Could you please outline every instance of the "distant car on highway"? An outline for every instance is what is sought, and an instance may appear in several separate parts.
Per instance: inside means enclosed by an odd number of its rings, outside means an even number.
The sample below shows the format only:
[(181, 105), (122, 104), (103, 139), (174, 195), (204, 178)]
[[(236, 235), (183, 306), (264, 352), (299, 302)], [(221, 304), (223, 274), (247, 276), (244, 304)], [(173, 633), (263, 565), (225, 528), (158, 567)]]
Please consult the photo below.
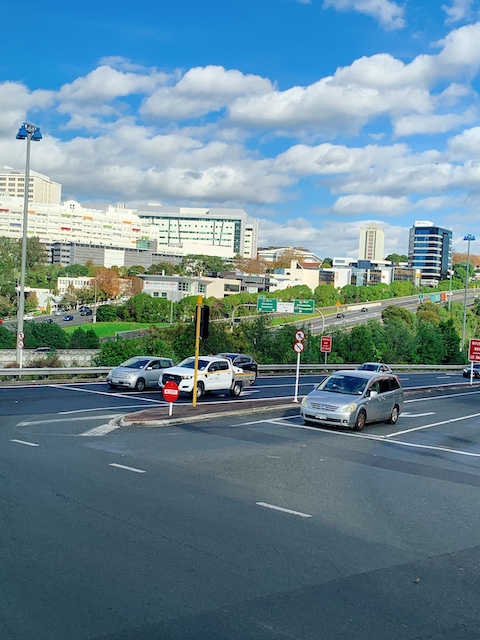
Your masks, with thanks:
[(63, 317), (63, 321), (72, 321), (74, 320), (74, 316), (70, 314), (68, 314)]
[(343, 313), (337, 313), (336, 317), (339, 319), (343, 319), (345, 318), (345, 314)]
[(42, 321), (43, 323), (47, 323), (50, 324), (54, 322), (55, 321), (51, 318), (47, 318)]
[(367, 307), (363, 307), (359, 310), (362, 312), (368, 312), (368, 308)]
[(92, 309), (88, 308), (83, 308), (80, 313), (81, 316), (89, 316), (93, 315)]
[(233, 365), (239, 367), (245, 371), (250, 371), (254, 373), (254, 377), (252, 380), (251, 385), (255, 382), (258, 375), (258, 364), (252, 356), (244, 354), (238, 353), (229, 353), (228, 352), (216, 354), (219, 356), (227, 358), (231, 361)]
[[(474, 363), (473, 366), (473, 378), (480, 378), (480, 363)], [(470, 378), (471, 376), (471, 367), (469, 366), (463, 369), (463, 377)]]
[(168, 358), (145, 356), (135, 356), (116, 367), (107, 375), (107, 383), (111, 388), (124, 387), (142, 391), (147, 387), (153, 387), (158, 388), (164, 369), (173, 367), (173, 360)]
[(391, 373), (392, 372), (391, 368), (387, 365), (383, 363), (371, 362), (367, 362), (362, 364), (358, 367), (358, 370), (372, 371), (381, 372), (387, 372)]
[(45, 347), (39, 347), (35, 349), (33, 353), (39, 355), (47, 355), (55, 351), (56, 350), (52, 347), (47, 347), (43, 346)]
[(300, 415), (306, 424), (320, 424), (332, 426), (352, 428), (357, 431), (361, 431), (367, 423), (386, 421), (392, 424), (396, 423), (403, 406), (403, 391), (399, 379), (393, 374), (354, 370), (341, 370), (328, 376), (313, 391), (303, 398), (300, 409)]

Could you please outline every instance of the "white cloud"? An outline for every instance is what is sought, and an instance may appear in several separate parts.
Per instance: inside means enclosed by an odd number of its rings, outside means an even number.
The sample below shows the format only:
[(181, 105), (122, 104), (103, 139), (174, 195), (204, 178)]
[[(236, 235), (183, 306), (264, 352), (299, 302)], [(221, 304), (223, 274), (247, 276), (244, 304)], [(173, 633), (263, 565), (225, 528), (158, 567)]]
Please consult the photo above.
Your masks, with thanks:
[(386, 30), (391, 30), (403, 28), (405, 26), (404, 9), (399, 5), (389, 0), (324, 0), (324, 8), (332, 8), (338, 11), (355, 11), (371, 17), (378, 21)]
[(472, 12), (473, 4), (473, 0), (454, 0), (450, 6), (446, 5), (442, 5), (442, 9), (446, 12), (447, 16), (446, 23), (452, 23), (460, 21), (470, 16)]
[(1, 113), (0, 124), (0, 135), (10, 136), (15, 137), (21, 124), (27, 120), (27, 113), (29, 122), (33, 120), (33, 124), (37, 124), (35, 121), (35, 112), (50, 106), (53, 103), (54, 93), (50, 91), (42, 90), (31, 91), (21, 83), (7, 82), (0, 83), (0, 109)]
[(191, 69), (173, 86), (160, 88), (144, 101), (141, 112), (151, 117), (183, 119), (195, 117), (221, 110), (237, 97), (247, 95), (261, 95), (271, 91), (273, 87), (270, 81), (259, 76), (248, 74), (244, 74), (236, 70), (227, 70), (223, 67), (211, 65), (203, 68), (199, 67)]
[(395, 216), (402, 215), (411, 208), (410, 202), (406, 196), (395, 198), (387, 196), (381, 196), (365, 194), (353, 195), (343, 196), (337, 199), (333, 206), (333, 211), (342, 214), (348, 214), (352, 215), (371, 213), (377, 213), (386, 216)]
[(455, 113), (445, 114), (413, 115), (400, 118), (395, 122), (394, 130), (396, 135), (403, 137), (418, 134), (430, 134), (445, 133), (459, 127), (476, 122), (478, 114), (471, 108), (461, 114), (453, 114)]

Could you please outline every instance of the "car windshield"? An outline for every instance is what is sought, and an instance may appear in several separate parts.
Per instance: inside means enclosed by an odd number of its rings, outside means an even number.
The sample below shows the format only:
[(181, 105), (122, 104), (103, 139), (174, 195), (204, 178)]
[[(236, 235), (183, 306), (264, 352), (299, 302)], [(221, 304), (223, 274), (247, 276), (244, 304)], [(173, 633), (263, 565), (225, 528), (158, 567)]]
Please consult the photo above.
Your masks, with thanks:
[(332, 375), (327, 378), (318, 385), (317, 390), (326, 391), (337, 393), (346, 394), (362, 395), (365, 389), (368, 380), (362, 378), (345, 375)]
[(128, 368), (137, 369), (141, 369), (145, 367), (149, 361), (150, 360), (146, 359), (131, 358), (121, 365), (120, 366)]
[(380, 366), (370, 363), (364, 363), (366, 364), (362, 364), (359, 368), (359, 370), (363, 370), (374, 371)]
[[(179, 367), (194, 369), (195, 365), (195, 358), (191, 357), (189, 357), (179, 363)], [(198, 362), (198, 369), (199, 371), (203, 371), (208, 366), (209, 362), (205, 360), (199, 359)]]

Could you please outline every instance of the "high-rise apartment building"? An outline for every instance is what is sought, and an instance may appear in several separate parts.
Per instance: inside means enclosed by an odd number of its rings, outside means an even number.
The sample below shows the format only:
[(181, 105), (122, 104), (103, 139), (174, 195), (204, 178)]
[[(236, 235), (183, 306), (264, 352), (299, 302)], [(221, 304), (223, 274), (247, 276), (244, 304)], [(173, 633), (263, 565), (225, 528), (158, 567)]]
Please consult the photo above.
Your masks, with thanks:
[(369, 260), (373, 262), (384, 260), (384, 245), (385, 235), (383, 227), (373, 224), (360, 228), (359, 243), (359, 252), (358, 256), (359, 260)]
[[(61, 200), (61, 184), (51, 181), (48, 176), (30, 170), (29, 181), (28, 198), (29, 202), (41, 204), (60, 204)], [(5, 167), (0, 170), (0, 197), (5, 196), (24, 199), (25, 190), (25, 174), (26, 173)]]
[(444, 280), (448, 279), (452, 258), (452, 231), (436, 226), (433, 222), (427, 221), (415, 221), (409, 233), (409, 239), (408, 262), (409, 266), (421, 270), (421, 284), (424, 285), (436, 286), (440, 280)]

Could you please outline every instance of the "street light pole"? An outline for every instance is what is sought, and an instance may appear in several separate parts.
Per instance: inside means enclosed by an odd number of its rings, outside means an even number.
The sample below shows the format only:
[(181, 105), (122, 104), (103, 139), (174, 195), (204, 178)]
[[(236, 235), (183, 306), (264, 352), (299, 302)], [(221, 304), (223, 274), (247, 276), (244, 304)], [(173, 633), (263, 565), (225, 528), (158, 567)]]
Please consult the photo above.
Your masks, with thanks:
[(27, 123), (23, 123), (17, 134), (16, 139), (22, 140), (26, 139), (27, 143), (26, 154), (26, 163), (24, 189), (23, 223), (22, 232), (21, 265), (20, 286), (17, 310), (17, 335), (16, 358), (17, 363), (21, 369), (23, 364), (24, 332), (25, 284), (27, 249), (28, 204), (29, 190), (30, 166), (30, 141), (40, 141), (42, 136), (39, 128), (34, 125)]
[(467, 241), (467, 256), (466, 273), (465, 282), (464, 305), (463, 319), (462, 336), (461, 348), (463, 352), (465, 350), (466, 328), (466, 322), (467, 300), (467, 294), (469, 278), (469, 266), (470, 246), (470, 242), (477, 240), (472, 234), (468, 234), (464, 237), (464, 241)]
[(449, 270), (450, 282), (449, 290), (448, 307), (448, 311), (452, 310), (451, 309), (451, 305), (452, 289), (452, 278), (454, 271), (455, 270), (451, 269)]

